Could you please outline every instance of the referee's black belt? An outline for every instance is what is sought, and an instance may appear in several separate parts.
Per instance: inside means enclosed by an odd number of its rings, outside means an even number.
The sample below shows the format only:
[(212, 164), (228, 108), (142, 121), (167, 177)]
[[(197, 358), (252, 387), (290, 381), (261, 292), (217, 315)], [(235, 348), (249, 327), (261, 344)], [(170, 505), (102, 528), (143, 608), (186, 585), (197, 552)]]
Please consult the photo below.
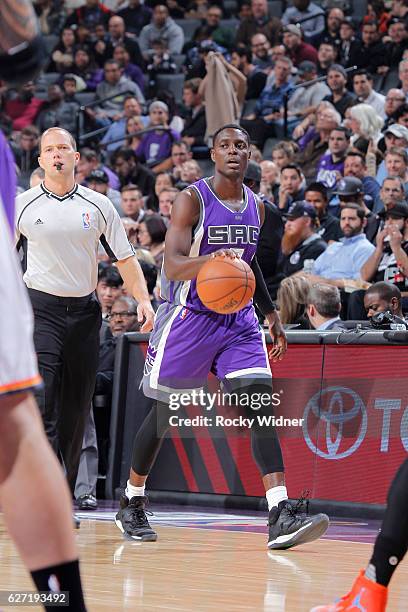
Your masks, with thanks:
[(95, 291), (85, 296), (77, 297), (69, 297), (58, 296), (30, 288), (28, 288), (29, 297), (35, 300), (36, 298), (41, 301), (45, 303), (64, 306), (77, 306), (79, 307), (84, 306), (92, 300), (96, 298)]

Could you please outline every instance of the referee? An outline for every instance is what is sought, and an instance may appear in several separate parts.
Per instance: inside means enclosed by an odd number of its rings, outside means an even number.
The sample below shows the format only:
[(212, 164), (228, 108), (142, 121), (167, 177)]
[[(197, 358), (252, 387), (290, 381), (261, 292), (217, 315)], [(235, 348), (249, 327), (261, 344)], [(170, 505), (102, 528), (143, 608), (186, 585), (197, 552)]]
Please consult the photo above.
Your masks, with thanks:
[(128, 290), (138, 302), (138, 322), (144, 321), (141, 331), (151, 331), (154, 316), (144, 277), (116, 210), (107, 197), (75, 183), (74, 172), (80, 157), (73, 136), (65, 130), (57, 127), (48, 129), (41, 137), (39, 163), (45, 173), (45, 181), (16, 198), (16, 239), (24, 254), (24, 277), (34, 312), (34, 341), (41, 375), (45, 384), (36, 397), (42, 416), (46, 433), (53, 448), (63, 459), (70, 488), (74, 492), (84, 432), (93, 396), (98, 358), (101, 311), (96, 296), (98, 243), (101, 242), (109, 256), (116, 260), (118, 269)]

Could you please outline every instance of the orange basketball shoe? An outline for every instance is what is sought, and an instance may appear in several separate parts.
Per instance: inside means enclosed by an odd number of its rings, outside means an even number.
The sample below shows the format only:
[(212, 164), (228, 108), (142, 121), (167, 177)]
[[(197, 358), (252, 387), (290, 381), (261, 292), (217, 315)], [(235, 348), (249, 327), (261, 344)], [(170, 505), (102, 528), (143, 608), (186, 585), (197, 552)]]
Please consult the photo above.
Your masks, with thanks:
[(361, 570), (359, 575), (352, 587), (351, 591), (337, 602), (332, 604), (314, 607), (310, 612), (385, 612), (387, 599), (388, 589), (384, 586), (370, 580), (365, 577), (364, 570)]

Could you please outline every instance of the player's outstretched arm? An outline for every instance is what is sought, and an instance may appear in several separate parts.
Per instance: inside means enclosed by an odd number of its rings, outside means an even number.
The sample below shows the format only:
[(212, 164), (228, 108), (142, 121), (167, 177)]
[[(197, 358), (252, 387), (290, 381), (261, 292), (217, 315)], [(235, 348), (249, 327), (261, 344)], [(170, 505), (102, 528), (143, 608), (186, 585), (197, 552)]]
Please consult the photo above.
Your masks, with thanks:
[(193, 227), (198, 223), (200, 215), (200, 206), (196, 195), (192, 190), (188, 189), (180, 193), (173, 204), (171, 216), (171, 223), (166, 235), (165, 243), (164, 266), (164, 270), (166, 275), (169, 280), (191, 280), (197, 276), (202, 266), (210, 257), (209, 255), (205, 256), (193, 257), (189, 256), (192, 240)]

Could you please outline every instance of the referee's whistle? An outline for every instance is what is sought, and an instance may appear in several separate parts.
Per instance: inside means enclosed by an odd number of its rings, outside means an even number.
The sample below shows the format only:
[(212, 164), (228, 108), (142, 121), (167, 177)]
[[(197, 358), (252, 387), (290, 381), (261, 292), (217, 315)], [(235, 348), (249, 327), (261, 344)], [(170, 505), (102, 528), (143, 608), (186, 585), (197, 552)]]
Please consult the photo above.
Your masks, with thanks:
[(63, 170), (62, 169), (62, 165), (61, 163), (57, 163), (56, 165), (56, 169), (59, 171)]

